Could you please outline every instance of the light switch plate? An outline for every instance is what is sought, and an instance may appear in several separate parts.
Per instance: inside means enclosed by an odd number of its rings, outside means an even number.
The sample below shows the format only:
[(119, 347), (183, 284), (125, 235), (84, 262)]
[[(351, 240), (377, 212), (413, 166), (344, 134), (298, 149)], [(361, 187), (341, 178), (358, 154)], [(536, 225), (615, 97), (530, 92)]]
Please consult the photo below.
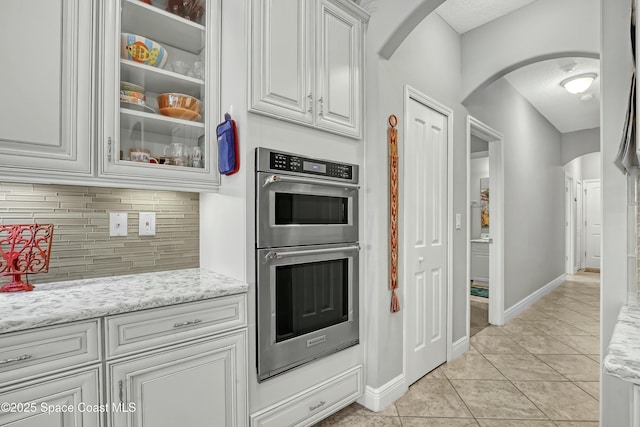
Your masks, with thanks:
[(460, 213), (456, 213), (455, 219), (456, 223), (455, 226), (456, 230), (460, 230), (462, 226), (461, 219), (462, 218)]
[(127, 236), (127, 231), (128, 213), (110, 213), (110, 223), (109, 221), (110, 236)]
[(154, 212), (139, 212), (139, 236), (155, 236), (156, 232), (156, 216)]

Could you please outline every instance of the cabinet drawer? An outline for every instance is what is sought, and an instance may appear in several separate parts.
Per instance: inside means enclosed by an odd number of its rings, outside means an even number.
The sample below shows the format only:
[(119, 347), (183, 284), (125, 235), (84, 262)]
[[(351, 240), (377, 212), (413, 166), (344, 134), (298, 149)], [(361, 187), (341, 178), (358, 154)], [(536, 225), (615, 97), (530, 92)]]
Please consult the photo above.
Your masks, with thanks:
[(243, 294), (191, 303), (108, 317), (106, 321), (106, 338), (107, 358), (119, 356), (142, 350), (146, 350), (195, 338), (206, 335), (246, 326), (246, 296)]
[(362, 367), (359, 366), (299, 394), (292, 398), (251, 416), (251, 427), (309, 426), (352, 402), (362, 394)]
[(99, 326), (99, 319), (91, 321), (36, 329), (28, 331), (12, 333), (0, 336), (0, 386), (19, 380), (23, 380), (43, 374), (49, 374), (64, 369), (87, 363), (100, 361)]

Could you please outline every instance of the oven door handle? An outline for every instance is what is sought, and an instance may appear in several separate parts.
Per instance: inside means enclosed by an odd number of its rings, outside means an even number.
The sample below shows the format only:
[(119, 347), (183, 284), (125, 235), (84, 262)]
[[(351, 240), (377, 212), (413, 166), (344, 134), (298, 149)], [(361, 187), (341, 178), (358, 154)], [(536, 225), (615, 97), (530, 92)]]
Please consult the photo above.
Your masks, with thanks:
[(264, 262), (277, 259), (283, 259), (289, 257), (302, 256), (323, 254), (327, 254), (339, 252), (343, 252), (360, 251), (360, 244), (351, 245), (331, 248), (294, 251), (281, 252), (273, 251), (269, 251), (264, 257)]
[(306, 184), (319, 185), (337, 187), (344, 188), (345, 190), (360, 189), (360, 185), (348, 183), (343, 183), (335, 181), (328, 181), (309, 178), (278, 175), (271, 175), (266, 178), (264, 182), (263, 187), (265, 187), (273, 183), (280, 182), (284, 182)]

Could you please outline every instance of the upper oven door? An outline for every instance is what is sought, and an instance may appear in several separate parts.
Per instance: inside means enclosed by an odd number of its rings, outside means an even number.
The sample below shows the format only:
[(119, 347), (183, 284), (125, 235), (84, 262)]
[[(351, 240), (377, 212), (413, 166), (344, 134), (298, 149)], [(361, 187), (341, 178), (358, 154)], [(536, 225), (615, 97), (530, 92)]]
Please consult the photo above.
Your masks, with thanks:
[(259, 172), (257, 176), (256, 189), (256, 214), (257, 248), (294, 246), (316, 244), (358, 242), (358, 186), (354, 184), (288, 175)]

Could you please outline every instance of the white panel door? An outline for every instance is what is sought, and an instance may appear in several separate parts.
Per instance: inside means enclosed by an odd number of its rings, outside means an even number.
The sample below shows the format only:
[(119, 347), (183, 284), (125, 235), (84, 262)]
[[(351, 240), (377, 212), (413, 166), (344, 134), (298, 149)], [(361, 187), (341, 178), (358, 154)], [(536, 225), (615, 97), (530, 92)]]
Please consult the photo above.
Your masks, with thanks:
[(42, 175), (46, 177), (62, 174), (91, 174), (92, 77), (94, 44), (93, 39), (93, 1), (81, 0), (22, 0), (18, 1), (2, 2), (0, 17), (0, 52), (3, 58), (0, 74), (0, 91), (4, 100), (0, 103), (0, 175), (3, 170), (11, 174)]
[(315, 101), (316, 117), (316, 125), (322, 128), (356, 137), (360, 137), (360, 69), (362, 45), (361, 34), (361, 20), (349, 14), (329, 0), (322, 0), (317, 2), (319, 9), (317, 15), (316, 56), (318, 76)]
[(575, 264), (574, 271), (577, 271), (583, 268), (582, 257), (583, 251), (583, 233), (583, 187), (581, 181), (576, 181), (576, 189), (574, 202), (576, 219), (574, 223), (575, 225), (575, 239), (574, 246), (575, 250), (574, 259)]
[(600, 250), (601, 228), (601, 191), (600, 180), (596, 181), (584, 181), (585, 201), (585, 234), (586, 238), (585, 267), (599, 269), (600, 267)]
[(409, 127), (405, 142), (403, 183), (404, 187), (403, 202), (405, 231), (404, 236), (405, 292), (404, 303), (406, 326), (405, 345), (407, 382), (411, 384), (446, 360), (447, 253), (447, 117), (412, 99), (410, 99), (408, 113)]
[(10, 411), (0, 411), (0, 426), (23, 427), (101, 427), (101, 413), (96, 410), (101, 403), (99, 399), (100, 372), (97, 368), (89, 371), (70, 373), (65, 373), (64, 376), (50, 377), (31, 383), (27, 386), (6, 391), (0, 392), (0, 403), (7, 402), (21, 406), (9, 407)]
[(309, 0), (252, 0), (252, 41), (251, 104), (251, 108), (274, 116), (311, 124), (313, 120), (312, 63), (311, 31), (309, 27), (312, 23), (309, 10)]
[(117, 405), (131, 412), (108, 412), (110, 427), (216, 427), (220, 426), (233, 427), (246, 426), (248, 421), (246, 395), (246, 336), (243, 331), (235, 334), (137, 357), (129, 360), (108, 365), (110, 376), (110, 394), (109, 405)]
[(574, 274), (573, 267), (574, 263), (573, 259), (574, 247), (573, 248), (574, 240), (574, 230), (575, 226), (573, 214), (574, 201), (573, 192), (574, 182), (573, 177), (565, 176), (565, 270), (566, 274)]

